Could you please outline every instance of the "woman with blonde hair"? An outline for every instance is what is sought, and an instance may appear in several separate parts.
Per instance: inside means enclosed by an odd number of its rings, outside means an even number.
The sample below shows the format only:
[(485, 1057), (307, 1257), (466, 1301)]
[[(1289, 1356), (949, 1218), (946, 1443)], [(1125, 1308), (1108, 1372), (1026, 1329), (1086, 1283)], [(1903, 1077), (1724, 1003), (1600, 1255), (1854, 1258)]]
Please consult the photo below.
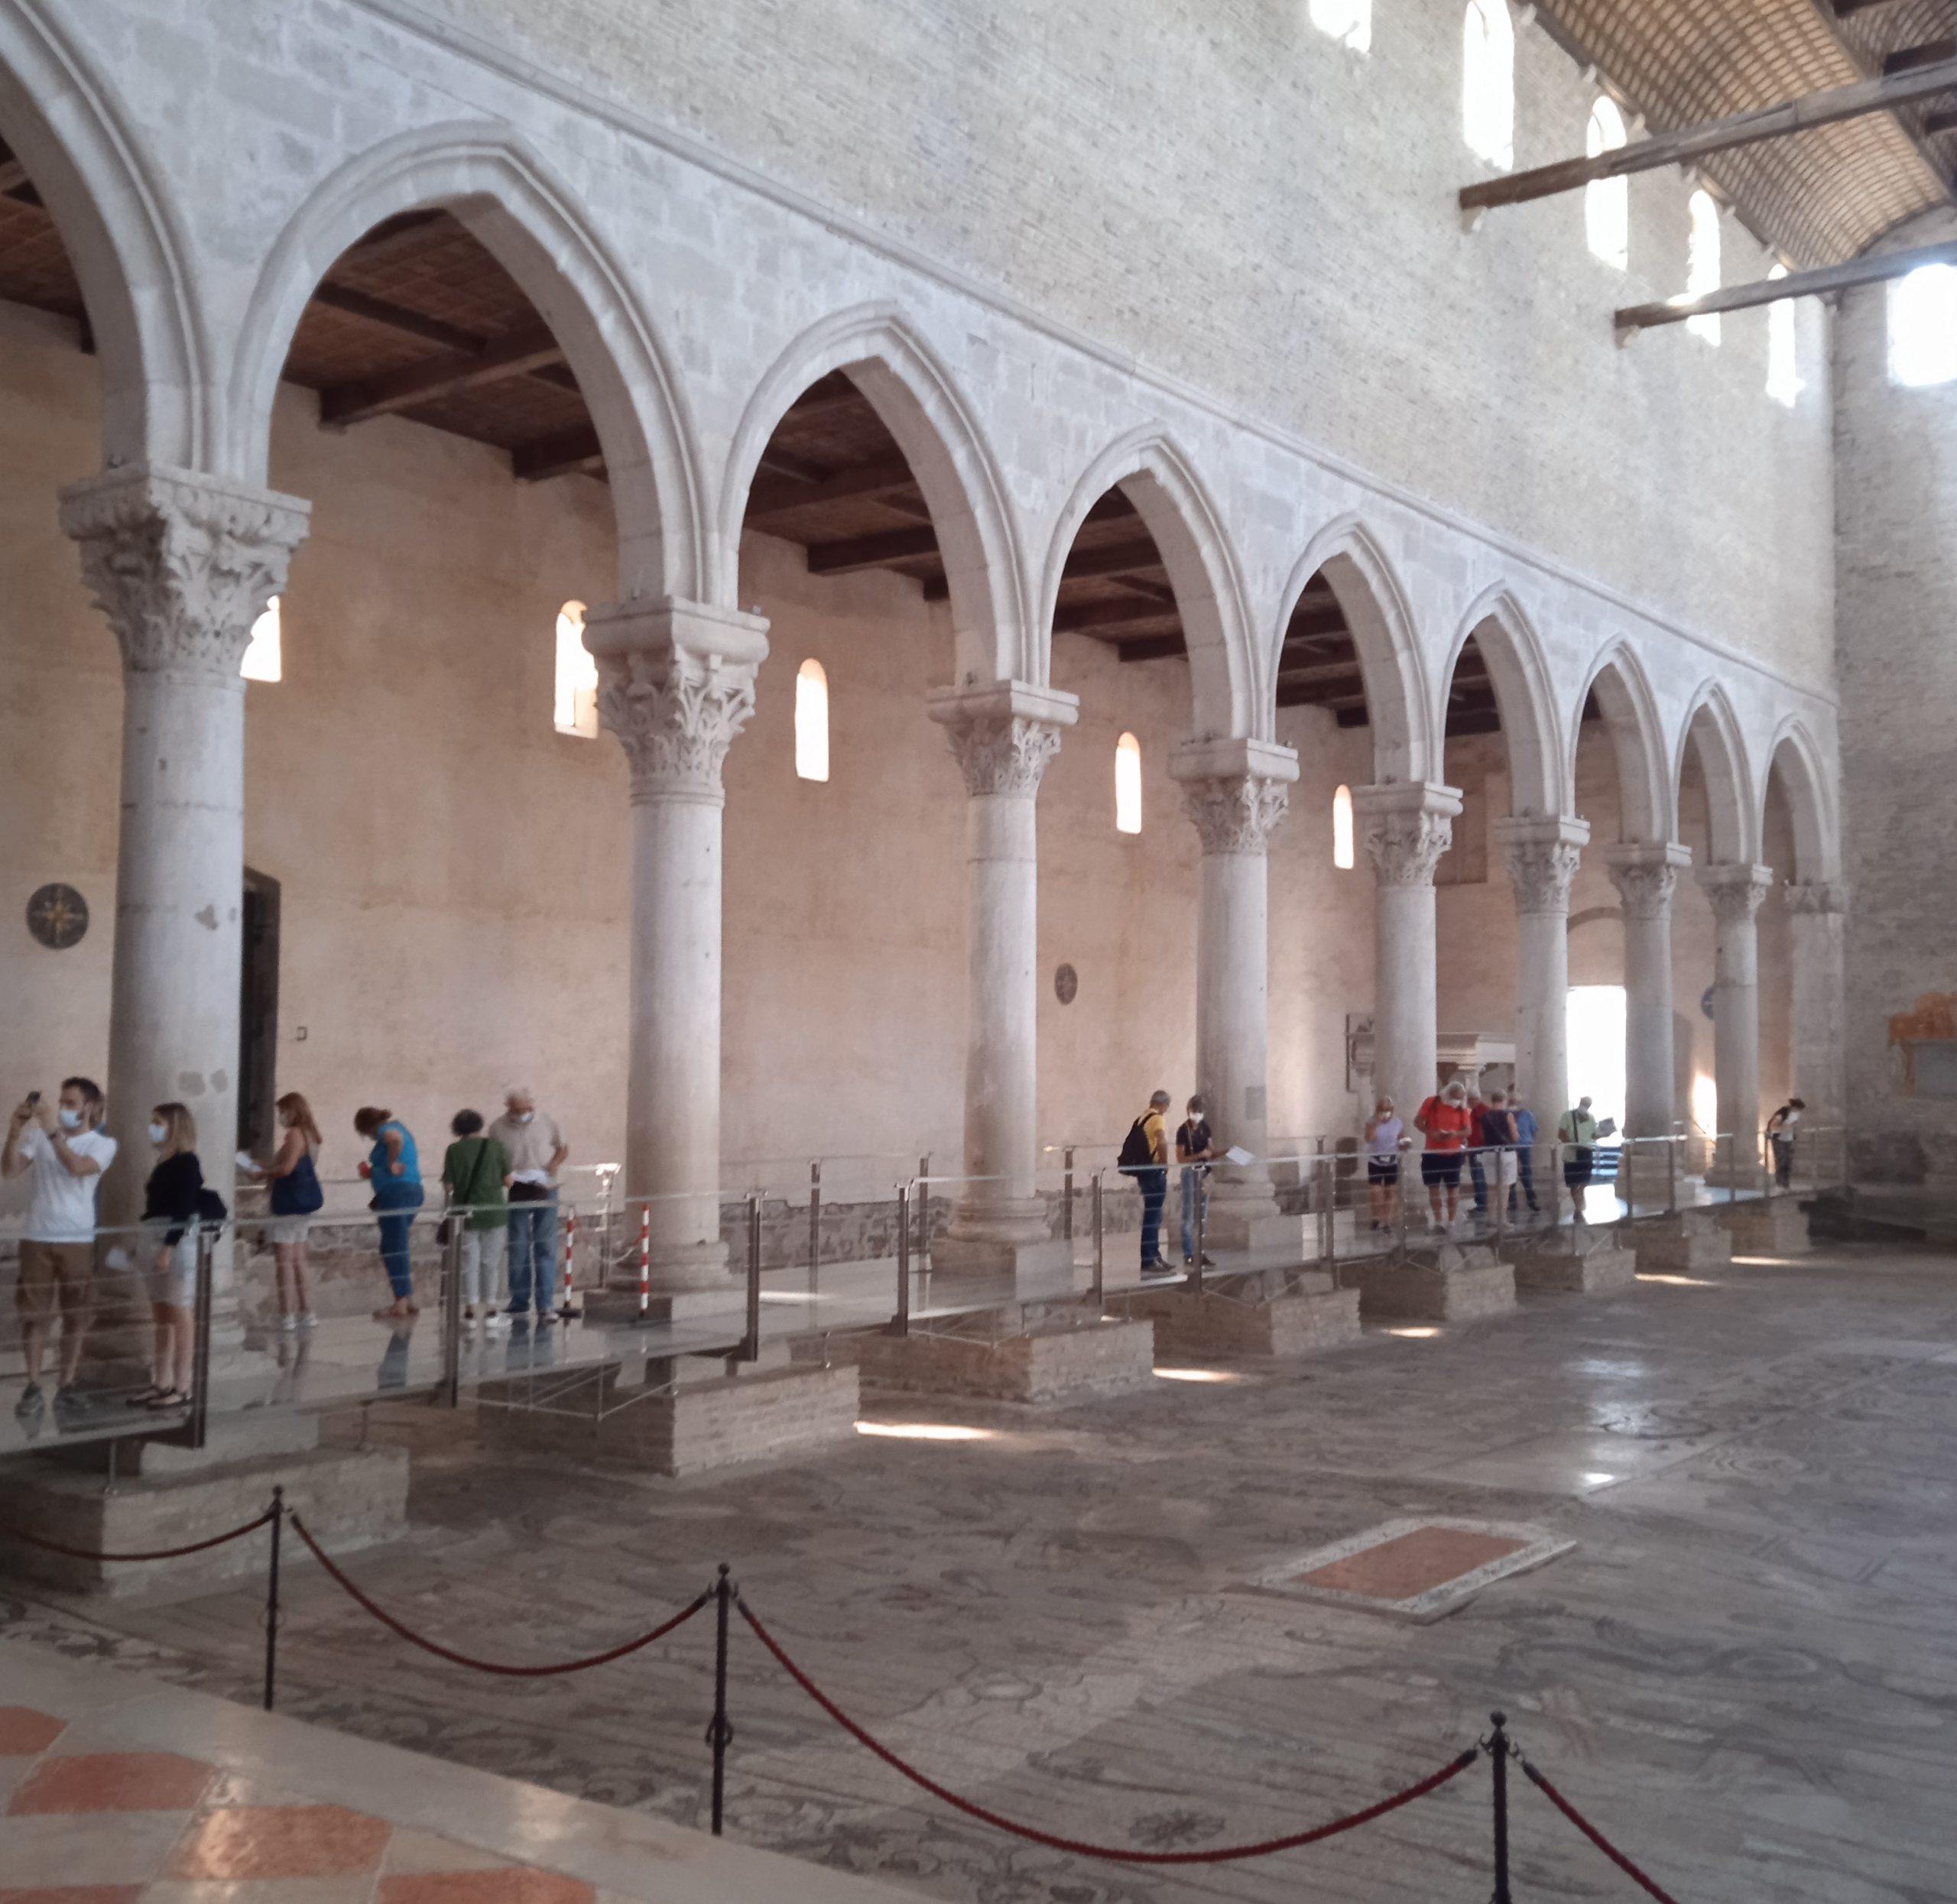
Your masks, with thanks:
[(129, 1400), (129, 1405), (157, 1411), (180, 1409), (190, 1403), (199, 1230), (204, 1190), (193, 1117), (187, 1106), (173, 1101), (154, 1108), (147, 1132), (159, 1158), (147, 1182), (143, 1221), (154, 1241), (148, 1281), (155, 1332), (154, 1358), (151, 1387)]
[(274, 1107), (282, 1135), (273, 1161), (255, 1176), (270, 1185), (270, 1218), (267, 1233), (274, 1253), (279, 1329), (285, 1332), (313, 1328), (316, 1319), (310, 1303), (307, 1240), (310, 1218), (323, 1207), (323, 1195), (316, 1171), (316, 1156), (323, 1139), (305, 1096), (294, 1091), (280, 1096)]

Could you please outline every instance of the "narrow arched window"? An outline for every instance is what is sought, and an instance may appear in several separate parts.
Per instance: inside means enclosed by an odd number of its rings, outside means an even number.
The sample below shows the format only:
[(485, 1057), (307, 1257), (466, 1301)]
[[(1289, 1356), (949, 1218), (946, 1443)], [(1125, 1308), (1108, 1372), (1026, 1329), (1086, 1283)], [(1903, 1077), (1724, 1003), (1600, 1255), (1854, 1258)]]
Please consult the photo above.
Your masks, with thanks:
[(1462, 119), (1464, 135), (1470, 149), (1502, 170), (1511, 170), (1514, 164), (1514, 30), (1506, 0), (1469, 0), (1464, 14)]
[(1364, 53), (1370, 50), (1372, 0), (1310, 0), (1309, 15), (1313, 24), (1352, 50)]
[(1895, 384), (1913, 387), (1929, 386), (1957, 379), (1957, 266), (1937, 264), (1920, 268), (1890, 285), (1888, 308), (1890, 375)]
[[(1775, 401), (1792, 408), (1805, 384), (1799, 375), (1795, 307), (1792, 299), (1784, 299), (1768, 307), (1767, 393)], [(1787, 276), (1785, 265), (1776, 264), (1769, 273), (1770, 280)]]
[(1123, 733), (1118, 740), (1115, 766), (1116, 827), (1120, 832), (1138, 835), (1142, 830), (1142, 793), (1141, 749), (1138, 740), (1132, 733)]
[(598, 734), (597, 702), (598, 676), (596, 660), (583, 645), (586, 606), (582, 602), (566, 601), (558, 613), (556, 631), (554, 722), (557, 732), (590, 738)]
[[(1585, 207), (1587, 242), (1592, 254), (1616, 269), (1626, 269), (1628, 263), (1628, 180), (1624, 177), (1594, 180), (1585, 187)], [(1585, 141), (1586, 155), (1593, 158), (1625, 146), (1628, 135), (1623, 115), (1614, 100), (1603, 96), (1597, 100), (1589, 115)]]
[(819, 662), (812, 658), (803, 661), (797, 676), (794, 711), (796, 774), (800, 779), (826, 783), (829, 777), (829, 694), (826, 672)]
[[(1693, 191), (1689, 203), (1690, 227), (1686, 297), (1693, 300), (1718, 290), (1722, 283), (1722, 236), (1718, 207), (1709, 193), (1702, 189)], [(1715, 346), (1721, 342), (1721, 319), (1717, 313), (1694, 316), (1687, 321), (1687, 329)]]
[(252, 625), (241, 665), (241, 676), (248, 680), (277, 683), (282, 678), (282, 629), (280, 597), (273, 595)]
[(1332, 805), (1333, 859), (1335, 869), (1352, 870), (1355, 864), (1353, 803), (1349, 786), (1340, 785), (1335, 792)]

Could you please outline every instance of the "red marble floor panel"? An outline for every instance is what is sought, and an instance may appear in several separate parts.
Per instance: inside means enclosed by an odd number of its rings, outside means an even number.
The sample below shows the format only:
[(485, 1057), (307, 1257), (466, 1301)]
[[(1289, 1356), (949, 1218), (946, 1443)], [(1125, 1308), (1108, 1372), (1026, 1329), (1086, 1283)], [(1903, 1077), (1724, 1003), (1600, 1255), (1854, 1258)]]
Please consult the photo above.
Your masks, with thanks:
[(145, 1886), (140, 1885), (102, 1885), (24, 1889), (0, 1889), (0, 1904), (139, 1904)]
[(28, 1708), (0, 1705), (0, 1756), (34, 1756), (47, 1749), (66, 1729), (67, 1721)]
[(1429, 1593), (1480, 1567), (1518, 1552), (1527, 1543), (1514, 1539), (1453, 1529), (1426, 1526), (1299, 1575), (1301, 1585), (1390, 1601), (1403, 1601)]
[(211, 1765), (172, 1753), (134, 1753), (81, 1754), (47, 1759), (37, 1766), (15, 1793), (8, 1808), (10, 1815), (191, 1809), (197, 1805), (216, 1775)]
[(592, 1904), (596, 1893), (591, 1884), (549, 1873), (529, 1869), (513, 1868), (498, 1870), (407, 1874), (383, 1879), (378, 1895), (378, 1904)]
[(336, 1876), (374, 1871), (380, 1866), (392, 1828), (385, 1821), (333, 1805), (221, 1806), (194, 1821), (170, 1860), (170, 1876), (177, 1879), (237, 1880)]

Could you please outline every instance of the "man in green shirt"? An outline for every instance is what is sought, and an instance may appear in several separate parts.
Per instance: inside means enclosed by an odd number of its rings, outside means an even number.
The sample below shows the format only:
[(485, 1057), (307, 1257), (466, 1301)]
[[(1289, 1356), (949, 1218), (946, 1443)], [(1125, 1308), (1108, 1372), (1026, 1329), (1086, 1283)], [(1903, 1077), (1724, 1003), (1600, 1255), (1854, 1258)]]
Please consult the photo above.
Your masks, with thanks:
[(484, 1329), (492, 1332), (501, 1326), (501, 1285), (508, 1231), (508, 1190), (512, 1170), (508, 1152), (501, 1141), (483, 1135), (484, 1118), (473, 1110), (463, 1110), (452, 1121), (453, 1142), (445, 1153), (441, 1176), (449, 1205), (466, 1212), (459, 1239), (460, 1263), (465, 1306), (462, 1320), (472, 1328), (479, 1314)]
[(1592, 1177), (1598, 1124), (1592, 1111), (1592, 1098), (1586, 1095), (1559, 1121), (1558, 1140), (1564, 1147), (1564, 1178), (1572, 1196), (1574, 1214), (1578, 1221), (1586, 1221), (1585, 1192)]

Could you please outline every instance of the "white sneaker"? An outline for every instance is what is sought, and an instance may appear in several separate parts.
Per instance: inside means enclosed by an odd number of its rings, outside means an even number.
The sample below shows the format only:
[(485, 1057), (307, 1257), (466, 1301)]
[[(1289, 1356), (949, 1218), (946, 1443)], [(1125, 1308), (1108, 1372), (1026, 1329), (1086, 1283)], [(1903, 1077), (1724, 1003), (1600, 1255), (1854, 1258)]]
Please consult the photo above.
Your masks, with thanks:
[(317, 1318), (314, 1312), (309, 1309), (298, 1312), (296, 1319), (296, 1327), (301, 1331), (310, 1331), (316, 1325)]
[(300, 1325), (298, 1319), (294, 1313), (287, 1312), (280, 1315), (277, 1319), (277, 1328), (280, 1332), (287, 1334), (296, 1333)]

